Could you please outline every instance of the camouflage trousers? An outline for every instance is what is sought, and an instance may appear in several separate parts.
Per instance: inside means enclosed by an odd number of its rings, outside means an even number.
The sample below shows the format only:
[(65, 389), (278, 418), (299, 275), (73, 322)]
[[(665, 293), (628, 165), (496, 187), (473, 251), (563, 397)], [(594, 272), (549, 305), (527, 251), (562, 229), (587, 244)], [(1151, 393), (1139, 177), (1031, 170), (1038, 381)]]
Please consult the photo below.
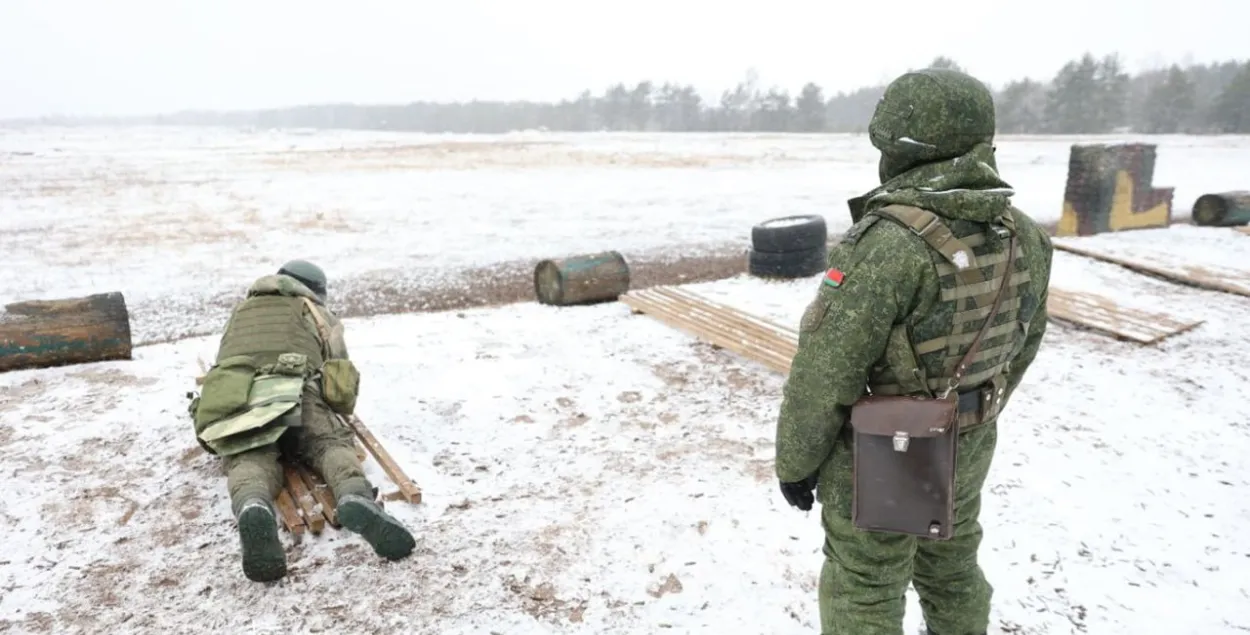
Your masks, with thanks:
[(301, 461), (318, 473), (333, 492), (337, 500), (346, 494), (357, 494), (372, 499), (374, 494), (356, 454), (353, 431), (334, 414), (322, 399), (315, 383), (311, 382), (305, 385), (301, 406), (301, 427), (288, 429), (277, 442), (224, 458), (223, 463), (233, 512), (236, 517), (244, 501), (257, 496), (272, 502), (281, 490), (284, 482), (284, 473), (279, 461), (281, 457)]
[(902, 635), (906, 591), (910, 582), (917, 591), (927, 627), (936, 635), (981, 635), (987, 631), (992, 590), (976, 559), (983, 532), (978, 520), (981, 507), (981, 492), (991, 464), (997, 440), (997, 423), (993, 421), (961, 434), (958, 452), (954, 530), (951, 541), (935, 541), (908, 536), (868, 532), (856, 529), (851, 522), (852, 484), (852, 455), (848, 439), (841, 439), (821, 471), (820, 482), (825, 559), (820, 578), (819, 601), (822, 635)]

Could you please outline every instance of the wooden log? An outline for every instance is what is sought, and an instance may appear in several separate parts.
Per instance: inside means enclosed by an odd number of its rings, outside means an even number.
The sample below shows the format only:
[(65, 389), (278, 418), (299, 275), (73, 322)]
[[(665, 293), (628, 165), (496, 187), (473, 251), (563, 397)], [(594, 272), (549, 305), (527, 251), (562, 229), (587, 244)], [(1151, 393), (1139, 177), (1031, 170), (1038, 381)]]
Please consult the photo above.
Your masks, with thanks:
[(1056, 236), (1085, 236), (1122, 230), (1166, 227), (1171, 224), (1173, 188), (1155, 188), (1152, 183), (1157, 146), (1150, 144), (1074, 144), (1070, 150), (1068, 174), (1061, 217), (1055, 231)]
[(132, 349), (129, 314), (121, 292), (110, 292), (78, 298), (28, 301), (6, 305), (0, 317), (0, 372), (104, 361), (131, 359)]
[(564, 259), (544, 260), (537, 264), (534, 274), (535, 293), (539, 302), (550, 305), (563, 306), (613, 301), (630, 289), (630, 271), (627, 263), (621, 254), (613, 250), (601, 253), (569, 257)]
[(1195, 225), (1228, 227), (1245, 225), (1250, 224), (1250, 191), (1233, 191), (1221, 193), (1210, 193), (1202, 195), (1196, 200), (1192, 209), (1192, 217)]

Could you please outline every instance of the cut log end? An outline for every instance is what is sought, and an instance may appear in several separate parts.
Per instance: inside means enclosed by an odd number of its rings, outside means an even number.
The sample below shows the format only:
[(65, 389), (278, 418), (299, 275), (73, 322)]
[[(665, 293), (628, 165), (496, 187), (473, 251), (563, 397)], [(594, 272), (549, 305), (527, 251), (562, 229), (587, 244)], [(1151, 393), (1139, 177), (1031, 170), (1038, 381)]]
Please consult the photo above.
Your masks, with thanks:
[(129, 316), (123, 295), (119, 291), (78, 298), (28, 301), (9, 304), (0, 316), (0, 372), (106, 361), (131, 359), (132, 347)]
[(1230, 227), (1250, 224), (1250, 191), (1240, 191), (1238, 192), (1212, 193), (1202, 195), (1196, 200), (1192, 209), (1192, 218), (1195, 225), (1204, 226)]
[(557, 306), (563, 306), (614, 301), (629, 290), (630, 276), (628, 265), (620, 253), (613, 251), (538, 262), (534, 274), (535, 294), (540, 303)]

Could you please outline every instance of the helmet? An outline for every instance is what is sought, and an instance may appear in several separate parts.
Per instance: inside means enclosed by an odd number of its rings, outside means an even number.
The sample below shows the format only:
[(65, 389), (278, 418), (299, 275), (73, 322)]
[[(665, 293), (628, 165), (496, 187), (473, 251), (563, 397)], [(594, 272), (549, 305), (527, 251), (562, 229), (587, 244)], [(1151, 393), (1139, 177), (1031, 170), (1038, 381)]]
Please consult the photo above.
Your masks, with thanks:
[(311, 262), (297, 259), (289, 261), (278, 270), (278, 275), (286, 275), (296, 279), (307, 287), (315, 294), (324, 300), (326, 292), (327, 279), (322, 269)]
[(889, 84), (877, 105), (868, 129), (871, 144), (881, 152), (881, 179), (885, 181), (921, 164), (948, 159), (965, 154), (978, 144), (992, 142), (995, 129), (995, 111), (992, 94), (983, 83), (964, 73), (952, 70), (931, 68), (905, 73)]

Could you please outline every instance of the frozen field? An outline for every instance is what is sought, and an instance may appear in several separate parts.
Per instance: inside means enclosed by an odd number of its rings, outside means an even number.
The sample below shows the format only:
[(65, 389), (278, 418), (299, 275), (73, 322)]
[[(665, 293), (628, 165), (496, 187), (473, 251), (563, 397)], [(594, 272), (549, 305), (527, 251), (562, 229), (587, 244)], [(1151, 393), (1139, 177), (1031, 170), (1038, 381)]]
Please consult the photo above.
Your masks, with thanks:
[[(559, 310), (530, 303), (498, 308), (348, 320), (348, 344), (365, 374), (360, 414), (426, 493), (424, 505), (388, 504), (418, 535), (417, 553), (401, 563), (383, 564), (358, 538), (332, 531), (289, 547), (290, 577), (272, 587), (246, 582), (237, 565), (237, 541), (217, 460), (199, 451), (184, 412), (198, 358), (211, 359), (214, 337), (138, 348), (135, 361), (0, 374), (0, 469), (6, 484), (0, 503), (0, 631), (40, 633), (216, 632), (609, 633), (807, 634), (818, 630), (815, 590), (822, 540), (818, 517), (787, 508), (772, 473), (774, 420), (783, 378), (754, 363), (714, 349), (618, 304)], [(1245, 298), (1181, 287), (1058, 252), (1052, 283), (1207, 321), (1195, 330), (1148, 349), (1053, 323), (1042, 353), (1002, 420), (998, 453), (985, 494), (982, 562), (996, 588), (992, 634), (1228, 634), (1250, 632), (1250, 496), (1250, 403), (1247, 399), (1250, 306)], [(794, 326), (815, 288), (816, 279), (778, 285), (742, 277), (693, 287), (706, 295)], [(1250, 238), (1228, 230), (1177, 228), (1136, 233), (1132, 240), (1155, 253), (1185, 253), (1198, 247), (1241, 263)], [(788, 168), (773, 167), (739, 172), (763, 194), (775, 169), (778, 197)], [(366, 465), (384, 492), (395, 489), (372, 461)], [(913, 596), (908, 615), (908, 635), (921, 621)], [(247, 279), (260, 262), (229, 275)], [(811, 210), (823, 189), (810, 184)]]
[[(635, 261), (705, 255), (740, 256), (754, 223), (777, 216), (808, 213), (825, 215), (833, 234), (850, 224), (844, 201), (876, 185), (876, 153), (863, 135), (519, 134), (500, 136), (451, 136), (357, 132), (308, 133), (200, 128), (80, 129), (0, 129), (0, 270), (0, 302), (123, 290), (134, 316), (136, 341), (147, 342), (215, 331), (224, 319), (226, 307), (256, 277), (292, 257), (316, 257), (331, 275), (333, 302), (351, 316), (416, 308), (410, 297), (508, 280), (523, 287), (533, 260), (615, 248)], [(1147, 139), (1160, 145), (1155, 184), (1176, 186), (1176, 212), (1184, 216), (1200, 193), (1243, 188), (1250, 169), (1250, 137), (1001, 137), (998, 152), (1002, 175), (1018, 189), (1017, 204), (1044, 223), (1058, 220), (1071, 142)], [(506, 272), (464, 269), (514, 263)]]

